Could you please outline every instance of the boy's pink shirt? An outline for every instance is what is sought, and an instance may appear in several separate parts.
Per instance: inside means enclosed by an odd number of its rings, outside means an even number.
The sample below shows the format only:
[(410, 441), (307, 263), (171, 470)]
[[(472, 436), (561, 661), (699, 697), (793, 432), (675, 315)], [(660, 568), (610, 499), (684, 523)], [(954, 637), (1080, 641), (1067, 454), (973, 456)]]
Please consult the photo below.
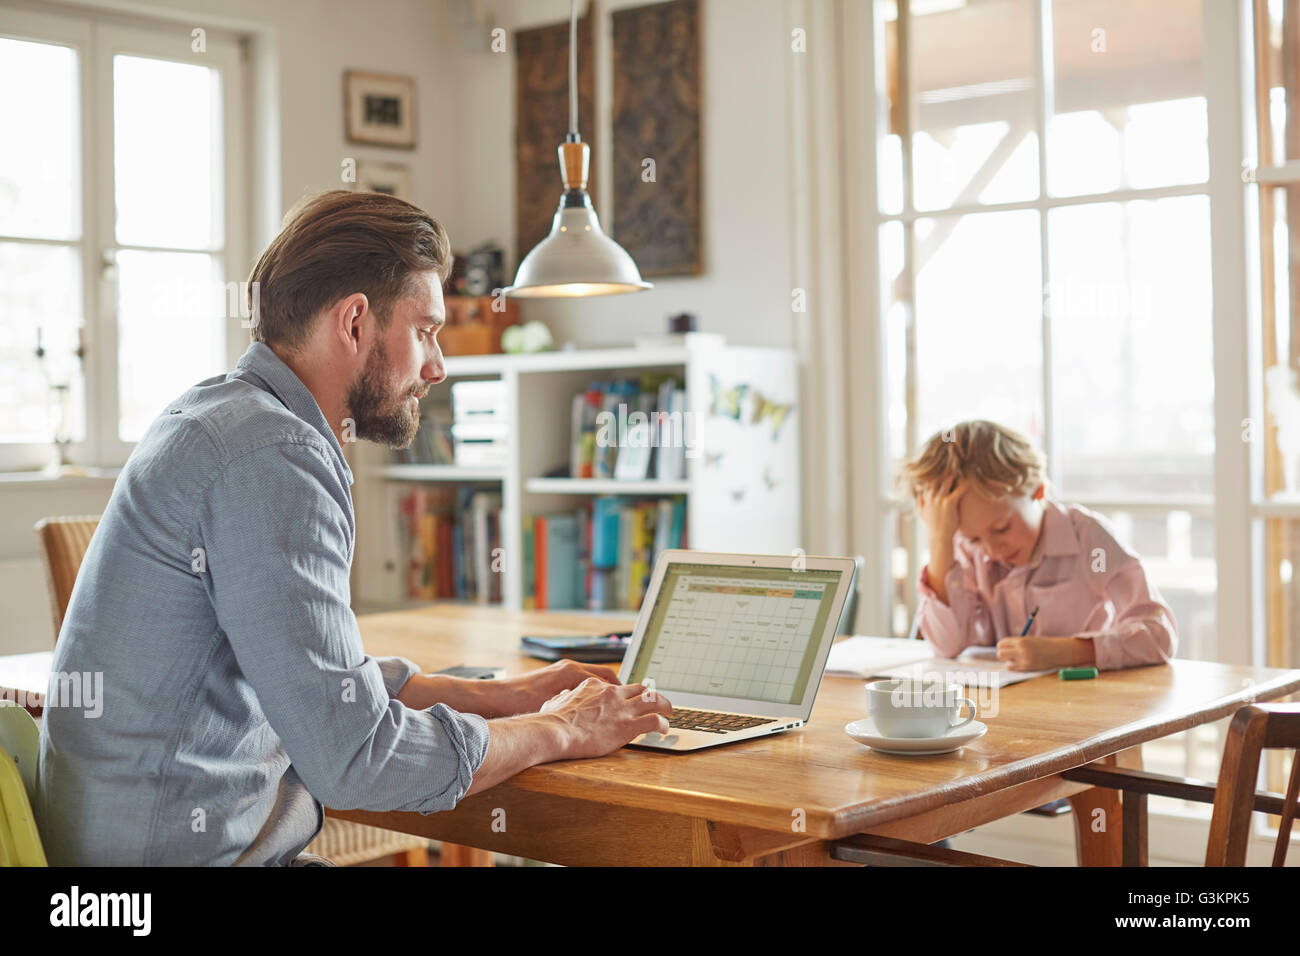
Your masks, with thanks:
[(1117, 542), (1098, 515), (1082, 507), (1047, 500), (1039, 542), (1029, 563), (1016, 568), (982, 555), (960, 532), (953, 538), (956, 561), (945, 578), (949, 603), (940, 601), (930, 584), (927, 568), (922, 568), (918, 581), (920, 630), (941, 657), (953, 657), (969, 645), (991, 645), (1005, 636), (1018, 636), (1034, 607), (1040, 608), (1029, 634), (1092, 639), (1099, 670), (1168, 662), (1177, 648), (1175, 617), (1145, 573), (1139, 558)]

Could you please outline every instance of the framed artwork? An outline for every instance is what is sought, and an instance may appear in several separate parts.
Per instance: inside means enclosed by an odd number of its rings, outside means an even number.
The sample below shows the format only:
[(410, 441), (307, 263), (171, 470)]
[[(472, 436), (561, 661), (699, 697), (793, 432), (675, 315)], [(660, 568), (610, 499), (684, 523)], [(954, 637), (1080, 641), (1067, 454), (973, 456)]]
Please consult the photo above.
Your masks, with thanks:
[(379, 162), (367, 160), (359, 160), (357, 166), (357, 190), (383, 193), (412, 203), (410, 168), (407, 164)]
[(613, 64), (613, 236), (635, 260), (643, 277), (693, 275), (701, 272), (700, 123), (700, 78), (697, 0), (676, 0), (612, 12)]
[(345, 131), (348, 141), (355, 143), (411, 148), (416, 145), (415, 86), (413, 77), (354, 71), (346, 71), (344, 75)]
[[(516, 76), (516, 255), (520, 260), (540, 241), (548, 235), (563, 187), (557, 153), (568, 131), (569, 111), (568, 90), (569, 24), (567, 20), (558, 24), (515, 32)], [(591, 16), (587, 15), (577, 21), (579, 130), (585, 142), (592, 144), (596, 120), (594, 108), (594, 65)], [(591, 174), (587, 188), (594, 197), (595, 191)]]

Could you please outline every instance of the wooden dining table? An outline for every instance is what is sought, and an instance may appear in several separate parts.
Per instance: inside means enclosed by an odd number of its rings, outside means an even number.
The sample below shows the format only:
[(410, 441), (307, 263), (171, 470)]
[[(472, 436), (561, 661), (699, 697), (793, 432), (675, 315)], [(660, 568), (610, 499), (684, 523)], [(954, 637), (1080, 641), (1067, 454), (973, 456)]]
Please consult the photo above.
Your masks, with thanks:
[[(846, 735), (845, 724), (866, 715), (863, 679), (825, 676), (809, 724), (797, 730), (686, 753), (624, 748), (603, 757), (538, 765), (465, 800), (449, 811), (430, 814), (329, 809), (329, 815), (486, 851), (569, 865), (853, 865), (836, 858), (836, 841), (862, 833), (924, 845), (1059, 798), (1068, 798), (1073, 808), (1080, 865), (1118, 865), (1122, 858), (1122, 817), (1119, 792), (1061, 778), (1063, 772), (1089, 764), (1139, 768), (1142, 744), (1229, 716), (1245, 703), (1281, 699), (1300, 692), (1300, 672), (1177, 659), (1169, 665), (1103, 672), (1094, 680), (1064, 681), (1051, 674), (1002, 688), (980, 715), (988, 733), (952, 753), (927, 756), (896, 756), (871, 750)], [(518, 652), (521, 635), (595, 634), (631, 628), (631, 617), (555, 612), (519, 612), (456, 604), (435, 604), (416, 610), (359, 616), (365, 649), (374, 656), (403, 655), (428, 672), (457, 665), (505, 667), (512, 674), (545, 665)]]

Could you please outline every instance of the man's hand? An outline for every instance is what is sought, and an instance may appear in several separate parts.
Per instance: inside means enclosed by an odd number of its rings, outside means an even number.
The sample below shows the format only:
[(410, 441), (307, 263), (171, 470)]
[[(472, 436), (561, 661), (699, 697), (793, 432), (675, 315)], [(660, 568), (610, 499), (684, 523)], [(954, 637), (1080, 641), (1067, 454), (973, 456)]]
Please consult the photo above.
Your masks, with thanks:
[(1095, 664), (1095, 651), (1092, 640), (1080, 638), (1067, 638), (1044, 636), (1005, 637), (997, 645), (997, 658), (1006, 661), (1010, 669), (1017, 671), (1046, 670), (1074, 666), (1083, 666)]
[(608, 683), (594, 677), (585, 680), (573, 689), (563, 691), (542, 705), (541, 713), (557, 716), (562, 722), (565, 738), (564, 757), (581, 758), (602, 756), (624, 745), (641, 734), (651, 732), (667, 733), (669, 728), (667, 717), (674, 712), (670, 702), (660, 693), (641, 684), (623, 685)]
[(489, 744), (485, 758), (475, 774), (467, 795), (477, 794), (527, 768), (554, 760), (596, 757), (612, 752), (641, 734), (654, 731), (666, 734), (672, 706), (661, 694), (640, 684), (623, 685), (592, 675), (573, 688), (564, 690), (543, 704), (538, 713), (489, 721)]
[(581, 663), (567, 659), (519, 676), (494, 680), (481, 680), (457, 678), (439, 674), (422, 674), (413, 676), (400, 690), (397, 699), (412, 709), (425, 709), (441, 702), (458, 712), (475, 714), (491, 719), (537, 712), (545, 702), (561, 691), (575, 687), (589, 677), (616, 684), (618, 679), (614, 671), (602, 666)]
[(503, 716), (536, 712), (542, 709), (543, 705), (562, 692), (576, 687), (591, 677), (610, 684), (619, 685), (617, 673), (608, 667), (565, 659), (524, 674), (499, 681), (502, 696), (498, 712)]

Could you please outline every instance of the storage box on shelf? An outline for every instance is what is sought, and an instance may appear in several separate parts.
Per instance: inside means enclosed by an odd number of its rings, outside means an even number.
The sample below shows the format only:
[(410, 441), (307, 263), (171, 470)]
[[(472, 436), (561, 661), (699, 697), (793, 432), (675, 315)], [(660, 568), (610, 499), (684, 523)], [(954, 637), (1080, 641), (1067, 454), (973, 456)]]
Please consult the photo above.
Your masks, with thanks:
[[(559, 529), (559, 549), (572, 540), (574, 553), (545, 568), (568, 566), (568, 575), (547, 575), (545, 607), (636, 607), (655, 554), (677, 541), (696, 549), (782, 553), (801, 547), (797, 362), (790, 350), (728, 346), (707, 341), (684, 346), (563, 351), (531, 355), (450, 355), (446, 361), (450, 386), (436, 386), (424, 401), (427, 408), (457, 404), (449, 395), (462, 394), (466, 410), (495, 392), (497, 402), (487, 402), (504, 424), (495, 464), (400, 462), (376, 446), (354, 446), (358, 535), (353, 587), (356, 601), (368, 607), (399, 605), (407, 600), (408, 559), (396, 515), (413, 482), (426, 489), (443, 484), (501, 496), (496, 552), (489, 551), (488, 573), (498, 579), (504, 607), (524, 608), (529, 581), (537, 603), (537, 518), (548, 524), (548, 539)], [(618, 380), (656, 385), (653, 395), (681, 392), (668, 409), (679, 412), (679, 423), (668, 447), (657, 445), (634, 481), (613, 477), (623, 447), (615, 449), (609, 477), (585, 477), (574, 447), (576, 397)], [(592, 562), (598, 507), (611, 530), (607, 511), (618, 513), (616, 559), (611, 567), (604, 552)], [(617, 408), (607, 408), (602, 398), (600, 412), (613, 411), (612, 434), (618, 435)], [(584, 514), (586, 566), (577, 535)], [(452, 500), (453, 512), (473, 506)], [(476, 387), (453, 392), (462, 383)]]
[(507, 409), (505, 383), (500, 379), (456, 382), (450, 386), (453, 418), (452, 433), (454, 463), (467, 467), (504, 467), (508, 457), (507, 439), (510, 416)]

